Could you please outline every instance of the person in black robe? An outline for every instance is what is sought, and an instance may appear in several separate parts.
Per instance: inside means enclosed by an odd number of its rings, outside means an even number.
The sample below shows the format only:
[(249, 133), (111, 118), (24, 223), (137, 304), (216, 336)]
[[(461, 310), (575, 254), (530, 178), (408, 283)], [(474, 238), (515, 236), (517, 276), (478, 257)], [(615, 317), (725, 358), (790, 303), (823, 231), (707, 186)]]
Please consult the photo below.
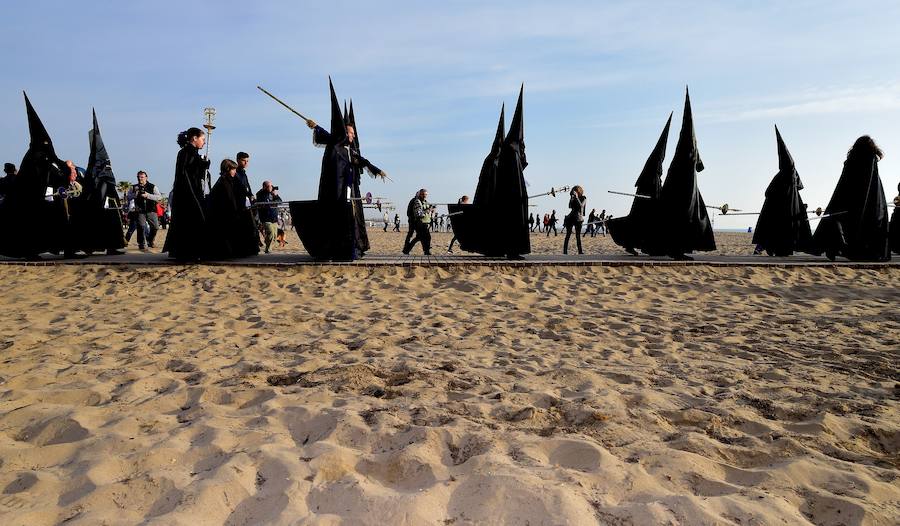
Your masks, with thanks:
[(206, 137), (203, 131), (195, 127), (179, 134), (178, 143), (181, 148), (177, 156), (173, 188), (169, 205), (172, 217), (163, 251), (168, 253), (170, 257), (180, 261), (193, 262), (199, 261), (206, 251), (207, 224), (203, 184), (210, 162), (199, 154), (199, 150), (204, 146)]
[(259, 250), (257, 230), (251, 212), (245, 205), (245, 189), (240, 178), (236, 177), (238, 167), (237, 163), (229, 159), (224, 159), (220, 167), (220, 176), (211, 189), (209, 201), (208, 222), (210, 229), (208, 236), (207, 257), (223, 259), (245, 257), (258, 254)]
[(803, 202), (799, 193), (803, 186), (791, 155), (788, 150), (776, 125), (776, 134), (779, 164), (779, 170), (765, 192), (765, 198), (752, 239), (757, 251), (764, 251), (771, 256), (788, 256), (797, 251), (805, 251), (809, 248), (812, 237), (806, 206)]
[(636, 249), (645, 250), (647, 241), (655, 227), (653, 223), (657, 213), (662, 185), (663, 164), (672, 117), (671, 113), (654, 148), (647, 160), (635, 184), (636, 194), (644, 197), (635, 197), (629, 215), (612, 219), (607, 222), (607, 229), (614, 242), (622, 247), (630, 254), (637, 255)]
[(893, 199), (894, 208), (889, 225), (889, 236), (890, 238), (889, 243), (891, 251), (900, 255), (900, 184), (898, 184), (898, 196)]
[(809, 252), (818, 255), (824, 253), (831, 261), (839, 255), (855, 261), (882, 261), (890, 259), (887, 203), (878, 171), (878, 161), (883, 157), (883, 153), (870, 136), (859, 137), (847, 154), (842, 173), (829, 203), (813, 237), (813, 248)]
[(100, 133), (96, 113), (93, 111), (93, 126), (89, 136), (90, 151), (87, 168), (84, 172), (82, 194), (78, 200), (79, 214), (76, 219), (80, 248), (87, 253), (105, 250), (108, 255), (124, 254), (121, 250), (126, 246), (120, 210), (121, 206), (116, 187), (116, 181), (105, 146)]
[(508, 134), (503, 141), (503, 110), (491, 151), (484, 161), (472, 205), (449, 205), (450, 213), (463, 212), (451, 217), (452, 225), (463, 250), (480, 253), (489, 256), (504, 256), (510, 259), (522, 259), (524, 255), (530, 253), (530, 237), (528, 227), (528, 197), (523, 173), (527, 165), (524, 140), (523, 101), (524, 84), (520, 89), (516, 108)]
[[(42, 252), (66, 250), (68, 256), (72, 254), (67, 237), (69, 230), (68, 198), (65, 193), (75, 179), (74, 165), (68, 164), (57, 157), (50, 137), (27, 96), (24, 92), (30, 135), (30, 145), (22, 160), (18, 171), (7, 184), (6, 195), (0, 208), (0, 254), (16, 258), (37, 259)], [(48, 188), (54, 194), (48, 197)]]
[(323, 155), (317, 200), (291, 202), (291, 212), (295, 228), (306, 250), (316, 259), (329, 260), (353, 260), (361, 258), (369, 248), (359, 187), (361, 171), (365, 169), (374, 176), (386, 178), (387, 174), (362, 156), (355, 141), (355, 129), (344, 120), (330, 77), (331, 115), (330, 131), (326, 131), (310, 119), (306, 123), (313, 131), (313, 144), (326, 148)]
[(687, 254), (697, 251), (715, 251), (716, 247), (713, 231), (703, 199), (698, 188), (697, 175), (704, 167), (699, 155), (694, 129), (689, 94), (686, 90), (683, 120), (678, 142), (664, 183), (661, 189), (656, 227), (653, 231), (653, 241), (648, 244), (646, 252), (651, 255), (667, 255), (676, 260), (692, 260)]

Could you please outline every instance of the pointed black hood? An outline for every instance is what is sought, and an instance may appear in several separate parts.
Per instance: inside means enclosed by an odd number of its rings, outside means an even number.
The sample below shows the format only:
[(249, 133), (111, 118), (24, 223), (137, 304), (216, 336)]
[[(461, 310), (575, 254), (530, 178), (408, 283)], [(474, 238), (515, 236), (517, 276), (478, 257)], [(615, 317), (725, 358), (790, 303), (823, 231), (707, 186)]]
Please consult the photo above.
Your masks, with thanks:
[(795, 168), (795, 164), (793, 159), (784, 142), (784, 141), (776, 124), (775, 128), (777, 143), (779, 166), (779, 171), (788, 172), (792, 172)]
[(343, 120), (345, 125), (350, 123), (349, 122), (349, 118), (347, 106), (347, 101), (345, 98), (343, 106)]
[(348, 124), (353, 127), (355, 133), (354, 138), (353, 146), (358, 150), (360, 146), (359, 137), (359, 131), (356, 124), (355, 118), (352, 97), (350, 100), (348, 119)]
[(702, 172), (704, 168), (698, 149), (693, 122), (691, 105), (690, 102), (689, 89), (686, 87), (685, 101), (682, 126), (672, 163), (674, 165), (678, 162), (684, 162), (693, 161), (696, 172)]
[(340, 104), (336, 95), (331, 78), (329, 77), (329, 83), (331, 102), (331, 113), (330, 134), (335, 145), (342, 142), (346, 139), (346, 130), (343, 116), (341, 110)]
[(51, 139), (43, 124), (33, 107), (27, 95), (23, 92), (25, 100), (30, 136), (30, 149), (46, 149), (50, 152), (54, 151)]
[(102, 139), (96, 114), (92, 108), (93, 118), (93, 126), (89, 136), (90, 153), (87, 168), (88, 177), (108, 179), (114, 182), (115, 179), (110, 164), (110, 159)]
[(647, 159), (643, 168), (635, 184), (639, 194), (645, 195), (652, 194), (651, 197), (657, 198), (660, 190), (663, 171), (663, 165), (673, 112), (669, 117), (655, 147)]
[(520, 92), (515, 110), (505, 142), (508, 145), (517, 149), (520, 156), (521, 165), (523, 169), (527, 166), (525, 154), (524, 134), (523, 105), (524, 83), (520, 86)]
[(491, 148), (491, 154), (496, 155), (500, 150), (502, 143), (504, 139), (505, 131), (505, 102), (501, 107), (501, 111), (500, 115), (497, 129), (494, 141)]

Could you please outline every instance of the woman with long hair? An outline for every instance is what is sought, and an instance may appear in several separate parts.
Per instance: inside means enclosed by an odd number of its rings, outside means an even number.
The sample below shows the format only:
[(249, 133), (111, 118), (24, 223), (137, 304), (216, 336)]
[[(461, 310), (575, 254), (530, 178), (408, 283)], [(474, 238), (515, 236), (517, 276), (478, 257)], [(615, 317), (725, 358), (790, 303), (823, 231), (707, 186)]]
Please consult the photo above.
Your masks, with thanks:
[(564, 225), (566, 232), (563, 248), (563, 254), (568, 254), (568, 247), (570, 238), (574, 229), (578, 253), (583, 254), (581, 235), (581, 229), (584, 221), (584, 217), (586, 206), (586, 199), (583, 188), (577, 184), (571, 189), (569, 205), (570, 212), (564, 217)]
[(198, 128), (192, 127), (178, 135), (177, 141), (180, 149), (177, 156), (171, 203), (172, 220), (163, 251), (168, 253), (170, 257), (180, 261), (189, 262), (199, 261), (206, 251), (207, 224), (203, 188), (203, 181), (210, 164), (209, 160), (202, 157), (199, 152), (206, 142), (205, 133)]

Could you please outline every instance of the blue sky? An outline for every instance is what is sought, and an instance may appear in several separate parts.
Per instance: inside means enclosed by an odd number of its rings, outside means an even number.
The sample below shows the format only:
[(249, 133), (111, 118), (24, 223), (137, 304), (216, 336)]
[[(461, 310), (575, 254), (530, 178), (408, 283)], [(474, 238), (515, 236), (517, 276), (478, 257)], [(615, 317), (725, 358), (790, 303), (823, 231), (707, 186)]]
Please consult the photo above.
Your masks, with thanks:
[[(26, 90), (54, 140), (58, 154), (83, 166), (87, 158), (91, 107), (95, 107), (117, 177), (130, 179), (142, 168), (165, 190), (171, 187), (178, 131), (201, 123), (203, 107), (214, 106), (218, 113), (210, 152), (215, 163), (244, 149), (252, 154), (249, 174), (255, 188), (266, 178), (277, 182), (288, 200), (315, 197), (321, 155), (303, 122), (255, 90), (258, 83), (320, 122), (328, 122), (327, 75), (332, 75), (339, 97), (354, 99), (364, 155), (391, 175), (392, 184), (366, 180), (363, 189), (404, 204), (420, 186), (428, 187), (433, 201), (455, 201), (463, 192), (472, 195), (483, 158), (489, 149), (502, 102), (512, 110), (520, 83), (525, 82), (525, 119), (530, 193), (545, 192), (551, 185), (582, 184), (590, 207), (626, 214), (631, 200), (606, 195), (608, 188), (629, 192), (670, 111), (676, 111), (666, 167), (677, 139), (685, 85), (690, 85), (699, 148), (707, 169), (699, 177), (706, 203), (758, 210), (777, 163), (773, 124), (778, 123), (806, 187), (802, 196), (813, 207), (827, 204), (847, 150), (859, 134), (871, 134), (887, 153), (879, 169), (890, 200), (900, 180), (900, 70), (898, 66), (900, 3), (876, 0), (865, 3), (816, 1), (606, 2), (280, 2), (36, 1), (4, 3), (0, 88), (0, 158), (18, 164), (27, 147), (27, 125), (21, 91)], [(753, 225), (755, 218), (716, 218), (717, 228)], [(565, 199), (543, 198), (538, 210), (565, 208)]]

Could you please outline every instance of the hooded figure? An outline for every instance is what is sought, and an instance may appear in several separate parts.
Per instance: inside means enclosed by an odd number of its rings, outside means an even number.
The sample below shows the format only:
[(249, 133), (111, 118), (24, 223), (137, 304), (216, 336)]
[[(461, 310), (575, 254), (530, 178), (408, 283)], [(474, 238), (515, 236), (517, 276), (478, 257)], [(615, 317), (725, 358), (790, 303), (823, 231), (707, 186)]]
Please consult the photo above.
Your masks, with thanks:
[(7, 194), (0, 209), (0, 253), (9, 257), (36, 258), (42, 252), (61, 250), (66, 242), (69, 225), (68, 200), (58, 195), (52, 198), (47, 197), (48, 187), (54, 192), (69, 185), (74, 173), (65, 162), (57, 157), (50, 137), (27, 96), (24, 92), (30, 135), (30, 145), (20, 164), (19, 170), (9, 185)]
[(630, 212), (627, 216), (612, 219), (607, 222), (607, 228), (614, 242), (624, 248), (627, 252), (636, 255), (635, 249), (645, 250), (648, 238), (653, 230), (653, 221), (657, 212), (662, 183), (663, 164), (672, 117), (671, 113), (655, 147), (648, 158), (635, 184), (636, 194), (643, 197), (635, 197)]
[(771, 256), (789, 256), (795, 251), (805, 251), (809, 249), (812, 237), (807, 209), (800, 196), (799, 192), (803, 187), (792, 158), (776, 125), (776, 131), (779, 165), (779, 170), (765, 192), (765, 201), (762, 207), (754, 233), (752, 241), (759, 251), (764, 251)]
[(706, 208), (697, 184), (697, 173), (704, 169), (698, 150), (694, 130), (689, 95), (686, 89), (686, 95), (682, 127), (676, 149), (660, 194), (657, 227), (653, 231), (654, 240), (645, 251), (652, 255), (668, 255), (676, 259), (692, 259), (685, 255), (695, 251), (715, 251), (716, 247), (713, 232)]
[(90, 153), (83, 183), (83, 190), (79, 200), (80, 212), (77, 222), (81, 248), (87, 252), (106, 250), (108, 254), (122, 254), (118, 251), (126, 246), (120, 210), (121, 206), (116, 187), (116, 181), (104, 143), (101, 136), (96, 114), (94, 110), (93, 115), (93, 127), (89, 134)]
[(813, 249), (809, 252), (818, 255), (824, 253), (831, 260), (840, 255), (852, 260), (863, 261), (881, 261), (890, 259), (888, 236), (888, 216), (886, 199), (878, 172), (878, 162), (884, 154), (869, 136), (861, 136), (847, 154), (842, 173), (829, 203), (813, 237)]
[(474, 204), (464, 204), (448, 205), (449, 217), (453, 230), (462, 249), (466, 251), (479, 253), (487, 255), (505, 255), (494, 251), (493, 243), (494, 232), (490, 229), (479, 228), (479, 224), (483, 226), (488, 219), (486, 214), (496, 194), (497, 174), (499, 155), (505, 133), (505, 105), (502, 105), (495, 137), (490, 151), (483, 162), (475, 193)]
[(528, 225), (528, 197), (523, 172), (527, 166), (524, 139), (523, 104), (524, 84), (520, 89), (518, 100), (509, 131), (503, 140), (504, 115), (502, 110), (492, 149), (484, 161), (472, 205), (449, 205), (450, 213), (463, 212), (450, 218), (462, 250), (473, 251), (489, 256), (505, 256), (510, 259), (521, 259), (523, 255), (530, 253), (530, 235)]
[(900, 184), (898, 184), (898, 196), (894, 198), (893, 202), (894, 206), (894, 210), (892, 214), (889, 226), (890, 248), (892, 252), (900, 254)]
[(361, 258), (369, 248), (359, 190), (360, 176), (364, 167), (371, 175), (386, 177), (385, 173), (360, 155), (354, 129), (345, 121), (330, 78), (331, 120), (330, 131), (325, 130), (311, 121), (307, 122), (313, 127), (313, 141), (315, 145), (324, 147), (317, 201), (300, 201), (291, 203), (291, 212), (294, 225), (305, 248), (315, 259), (352, 260)]
[(241, 181), (236, 175), (237, 165), (234, 161), (226, 160), (221, 163), (220, 176), (210, 191), (208, 210), (208, 221), (211, 226), (209, 235), (208, 256), (225, 259), (245, 257), (258, 254), (259, 250), (257, 229), (250, 209), (245, 206), (245, 190)]

